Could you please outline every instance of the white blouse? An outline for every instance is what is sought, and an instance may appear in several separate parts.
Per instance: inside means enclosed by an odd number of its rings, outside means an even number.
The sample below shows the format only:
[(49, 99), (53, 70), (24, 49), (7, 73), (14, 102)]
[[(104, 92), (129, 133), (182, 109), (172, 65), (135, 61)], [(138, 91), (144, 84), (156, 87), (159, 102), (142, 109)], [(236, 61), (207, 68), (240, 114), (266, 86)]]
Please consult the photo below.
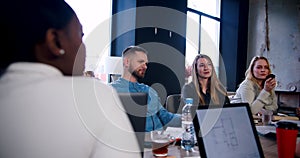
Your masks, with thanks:
[(120, 102), (114, 89), (94, 79), (86, 77), (66, 77), (57, 69), (51, 66), (39, 63), (26, 63), (24, 62), (11, 64), (6, 71), (0, 78), (0, 157), (39, 158), (77, 158), (100, 157), (140, 157), (139, 148), (136, 137), (126, 114), (123, 110)]

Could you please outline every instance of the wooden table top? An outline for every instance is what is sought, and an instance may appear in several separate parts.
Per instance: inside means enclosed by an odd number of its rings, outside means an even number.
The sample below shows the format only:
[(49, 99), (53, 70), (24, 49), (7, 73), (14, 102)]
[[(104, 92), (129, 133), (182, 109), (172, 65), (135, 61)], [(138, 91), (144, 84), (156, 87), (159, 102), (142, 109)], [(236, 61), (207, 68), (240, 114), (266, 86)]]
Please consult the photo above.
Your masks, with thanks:
[[(274, 139), (262, 136), (259, 136), (259, 137), (264, 154), (265, 158), (276, 158), (278, 157), (277, 148), (277, 144), (275, 139), (274, 141)], [(171, 146), (167, 149), (169, 150), (167, 158), (182, 158), (186, 157), (195, 158), (200, 157), (198, 146), (195, 146), (193, 152), (186, 152), (183, 150), (182, 150), (180, 146)], [(151, 148), (145, 148), (144, 151), (144, 158), (156, 158), (152, 155), (152, 151)]]
[[(277, 143), (275, 138), (273, 137), (267, 137), (259, 135), (259, 139), (264, 153), (265, 158), (277, 158), (278, 156), (277, 147)], [(180, 146), (171, 146), (168, 148), (169, 150), (168, 154), (169, 152), (168, 158), (182, 158), (186, 157), (195, 158), (200, 157), (198, 146), (195, 146), (193, 152), (186, 152), (183, 150), (182, 150)], [(273, 121), (284, 120), (299, 120), (298, 117), (286, 116), (274, 116)], [(152, 151), (151, 148), (145, 148), (144, 151), (144, 158), (156, 158), (152, 155)], [(258, 120), (262, 118), (261, 117), (253, 115), (254, 120)], [(255, 125), (261, 125), (261, 121), (257, 124)], [(300, 151), (300, 146), (299, 149)]]
[(261, 144), (264, 154), (265, 158), (277, 158), (278, 156), (277, 148), (277, 144), (276, 140), (270, 139), (272, 138), (267, 138), (263, 136), (259, 136), (259, 137)]

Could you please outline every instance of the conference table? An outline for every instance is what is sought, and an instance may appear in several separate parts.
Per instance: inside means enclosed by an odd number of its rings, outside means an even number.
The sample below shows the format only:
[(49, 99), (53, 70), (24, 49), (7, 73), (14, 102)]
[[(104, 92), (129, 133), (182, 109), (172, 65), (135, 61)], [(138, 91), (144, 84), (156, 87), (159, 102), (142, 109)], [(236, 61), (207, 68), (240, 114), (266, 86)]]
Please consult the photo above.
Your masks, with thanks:
[(277, 147), (277, 143), (275, 139), (269, 138), (263, 136), (259, 136), (259, 137), (261, 144), (264, 154), (265, 157), (268, 158), (277, 158), (278, 156)]
[[(194, 151), (190, 152), (185, 152), (187, 151), (182, 150), (180, 146), (175, 146), (171, 145), (168, 149), (168, 154), (167, 158), (199, 158), (200, 156), (198, 146), (196, 146), (194, 147)], [(262, 136), (259, 136), (260, 141), (261, 143), (265, 158), (278, 158), (277, 147), (276, 139), (275, 141), (274, 139)], [(155, 156), (153, 156), (151, 148), (144, 148), (144, 158), (155, 158)]]
[[(278, 158), (277, 144), (276, 139), (276, 135), (258, 135), (263, 151), (265, 158)], [(168, 147), (168, 154), (167, 158), (199, 158), (200, 156), (198, 146), (195, 146), (193, 151), (191, 152), (187, 152), (183, 150), (180, 146), (172, 145)], [(273, 116), (273, 121), (278, 121), (282, 119), (287, 120), (299, 120), (298, 117), (288, 116), (289, 117), (283, 116)], [(150, 148), (149, 146), (144, 148), (144, 158), (155, 158), (152, 153), (151, 146)], [(262, 125), (261, 121), (261, 117), (255, 116), (253, 115), (254, 120), (260, 120), (254, 125), (258, 126)], [(145, 141), (149, 141), (150, 140), (150, 136), (146, 134), (145, 137)], [(299, 136), (298, 134), (298, 138), (299, 140)]]

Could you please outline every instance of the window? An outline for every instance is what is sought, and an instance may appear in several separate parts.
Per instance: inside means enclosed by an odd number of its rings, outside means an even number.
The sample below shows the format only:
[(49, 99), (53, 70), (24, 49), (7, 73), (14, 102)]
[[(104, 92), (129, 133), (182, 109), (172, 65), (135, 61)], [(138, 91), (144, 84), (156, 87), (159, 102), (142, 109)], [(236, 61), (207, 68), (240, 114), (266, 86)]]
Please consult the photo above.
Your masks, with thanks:
[(186, 67), (191, 66), (192, 63), (195, 57), (198, 53), (209, 55), (211, 58), (215, 67), (217, 74), (219, 69), (219, 52), (220, 18), (220, 0), (188, 0), (187, 23), (187, 29), (186, 52)]
[[(105, 57), (109, 56), (110, 46), (110, 20), (112, 11), (111, 10), (111, 6), (112, 0), (98, 1), (100, 0), (87, 0), (83, 1), (79, 0), (66, 0), (67, 3), (73, 8), (77, 15), (83, 27), (83, 31), (85, 35), (84, 34), (83, 40), (86, 45), (86, 61), (85, 68), (86, 66), (86, 71), (91, 70), (95, 72), (95, 77), (99, 78), (105, 82), (107, 77), (103, 72), (103, 65)], [(101, 34), (98, 36), (99, 31), (97, 30), (101, 30)], [(105, 45), (100, 47), (100, 44)]]

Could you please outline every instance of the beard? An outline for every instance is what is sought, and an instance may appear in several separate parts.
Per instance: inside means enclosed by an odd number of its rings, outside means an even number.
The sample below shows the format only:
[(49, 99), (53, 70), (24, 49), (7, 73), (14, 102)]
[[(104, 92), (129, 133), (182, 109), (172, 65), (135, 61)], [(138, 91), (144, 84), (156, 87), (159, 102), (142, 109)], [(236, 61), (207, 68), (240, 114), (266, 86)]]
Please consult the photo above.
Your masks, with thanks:
[(142, 79), (143, 79), (145, 75), (145, 73), (140, 73), (136, 70), (131, 73), (133, 77), (134, 76), (137, 80)]
[(145, 70), (144, 70), (141, 68), (135, 68), (131, 66), (129, 66), (129, 69), (128, 69), (132, 76), (138, 80), (141, 79), (143, 79), (145, 75)]

